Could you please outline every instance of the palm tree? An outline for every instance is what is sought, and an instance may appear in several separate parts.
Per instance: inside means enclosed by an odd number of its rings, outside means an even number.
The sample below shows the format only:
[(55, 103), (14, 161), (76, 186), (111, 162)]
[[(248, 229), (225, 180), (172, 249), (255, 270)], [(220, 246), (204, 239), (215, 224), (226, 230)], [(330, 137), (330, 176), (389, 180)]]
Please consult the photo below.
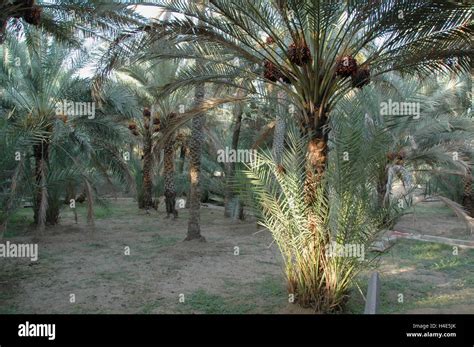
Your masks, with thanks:
[[(364, 165), (372, 166), (371, 180), (376, 188), (377, 195), (375, 209), (382, 213), (381, 227), (385, 228), (393, 223), (400, 209), (397, 208), (398, 200), (403, 198), (409, 205), (411, 194), (417, 185), (425, 184), (426, 180), (440, 175), (464, 177), (469, 165), (469, 159), (473, 154), (467, 143), (472, 140), (474, 125), (465, 110), (459, 108), (459, 101), (451, 102), (457, 89), (445, 88), (433, 82), (433, 78), (421, 82), (415, 79), (403, 79), (397, 74), (389, 74), (376, 85), (367, 87), (362, 92), (345, 97), (337, 106), (337, 114), (333, 119), (331, 125), (333, 129), (334, 138), (345, 135), (339, 129), (344, 125), (356, 142), (344, 149), (352, 158), (361, 156), (365, 158)], [(421, 112), (420, 118), (403, 114), (386, 115), (380, 114), (380, 106), (389, 100), (395, 103), (410, 102), (419, 103)], [(394, 181), (399, 178), (405, 189), (405, 194), (394, 196), (392, 189)], [(357, 148), (363, 148), (363, 152), (357, 153)], [(459, 157), (452, 155), (459, 152)], [(438, 89), (432, 85), (438, 85)]]
[[(189, 208), (189, 215), (187, 235), (185, 239), (187, 241), (194, 240), (205, 241), (205, 238), (201, 235), (200, 224), (200, 217), (201, 189), (200, 185), (201, 171), (201, 162), (202, 148), (204, 140), (204, 134), (203, 130), (205, 119), (203, 114), (200, 114), (192, 118), (191, 135), (189, 146), (189, 177), (190, 181)], [(200, 107), (204, 100), (205, 88), (204, 83), (196, 85), (194, 99), (196, 108)]]
[[(34, 216), (35, 224), (42, 230), (46, 224), (56, 224), (58, 220), (62, 191), (59, 182), (78, 186), (80, 181), (85, 188), (89, 205), (89, 222), (92, 222), (92, 182), (94, 182), (94, 170), (89, 169), (88, 164), (107, 178), (112, 172), (128, 182), (129, 177), (125, 163), (120, 158), (118, 147), (124, 135), (111, 117), (103, 117), (104, 113), (114, 114), (114, 107), (109, 98), (113, 88), (106, 93), (103, 108), (96, 110), (91, 98), (89, 81), (76, 77), (79, 70), (83, 67), (87, 60), (80, 52), (74, 52), (53, 42), (41, 32), (25, 30), (26, 40), (19, 42), (7, 39), (2, 47), (3, 52), (0, 76), (2, 84), (3, 108), (9, 115), (4, 130), (8, 137), (19, 134), (22, 139), (21, 152), (33, 157), (33, 172), (34, 181), (26, 180), (33, 193)], [(129, 108), (133, 108), (133, 100), (123, 100)], [(20, 58), (21, 64), (17, 64), (16, 58)], [(24, 160), (27, 169), (29, 160)]]
[(172, 81), (178, 69), (178, 64), (170, 61), (166, 61), (155, 64), (148, 61), (141, 61), (134, 64), (116, 67), (116, 75), (139, 99), (141, 103), (148, 106), (144, 109), (142, 119), (133, 122), (128, 126), (132, 133), (140, 143), (143, 149), (143, 161), (142, 192), (138, 207), (148, 209), (156, 204), (152, 201), (153, 177), (154, 167), (157, 167), (160, 150), (164, 148), (164, 157), (165, 195), (167, 211), (177, 217), (177, 212), (171, 201), (176, 194), (173, 187), (174, 173), (174, 144), (175, 128), (170, 132), (169, 136), (163, 137), (162, 133), (170, 127), (179, 110), (179, 105), (183, 105), (183, 99), (185, 99), (186, 91), (178, 91), (165, 95), (161, 94), (161, 88)]
[[(166, 10), (180, 15), (166, 21), (157, 37), (186, 43), (174, 57), (207, 59), (208, 64), (189, 68), (194, 70), (195, 74), (187, 73), (177, 86), (185, 82), (196, 85), (202, 85), (203, 81), (218, 82), (225, 76), (239, 75), (273, 84), (287, 93), (291, 103), (295, 105), (297, 119), (302, 133), (308, 135), (306, 162), (306, 183), (304, 187), (305, 205), (310, 206), (315, 205), (317, 193), (325, 183), (324, 177), (328, 157), (329, 121), (338, 102), (348, 93), (352, 93), (369, 82), (369, 76), (373, 79), (389, 71), (399, 71), (424, 75), (435, 70), (448, 70), (453, 69), (446, 63), (445, 58), (457, 56), (463, 69), (468, 69), (468, 57), (471, 51), (468, 38), (472, 31), (469, 6), (437, 0), (366, 2), (298, 1), (294, 0), (276, 1), (210, 0), (205, 11), (192, 3), (182, 2), (154, 1)], [(307, 218), (308, 227), (315, 239), (306, 246), (316, 243), (323, 248), (330, 239), (326, 227), (317, 221), (326, 219), (321, 213), (311, 208)], [(246, 61), (245, 69), (230, 63), (229, 55)], [(318, 258), (313, 261), (325, 264), (325, 252), (307, 253)], [(315, 291), (308, 301), (317, 301), (329, 293)], [(207, 25), (196, 28), (189, 18), (201, 21)], [(321, 272), (313, 274), (319, 278), (325, 274), (323, 267)], [(287, 28), (283, 33), (279, 33), (277, 28)]]
[[(307, 133), (312, 133), (312, 138), (308, 146), (308, 162), (319, 176), (324, 170), (327, 153), (327, 123), (330, 112), (339, 99), (349, 91), (360, 75), (368, 72), (369, 63), (372, 77), (393, 70), (421, 72), (449, 68), (443, 59), (455, 55), (465, 58), (469, 53), (467, 37), (472, 28), (468, 25), (469, 7), (456, 4), (447, 4), (441, 1), (418, 1), (415, 6), (412, 1), (392, 1), (366, 4), (360, 3), (307, 2), (302, 5), (300, 1), (257, 1), (249, 5), (246, 1), (229, 1), (211, 0), (206, 12), (191, 4), (155, 1), (169, 11), (198, 19), (207, 24), (198, 33), (200, 41), (186, 47), (182, 55), (188, 58), (199, 49), (199, 55), (202, 59), (203, 43), (208, 43), (214, 54), (205, 50), (206, 58), (218, 63), (206, 67), (209, 73), (209, 81), (216, 80), (216, 71), (237, 73), (226, 64), (222, 66), (230, 51), (236, 56), (249, 62), (262, 66), (265, 61), (266, 81), (286, 90), (298, 110), (300, 123)], [(160, 37), (178, 37), (182, 42), (185, 34), (195, 35), (190, 22), (177, 17), (167, 22)], [(261, 69), (240, 71), (259, 79)], [(276, 34), (274, 24), (288, 29), (282, 34)], [(377, 50), (371, 49), (376, 41), (382, 41)], [(272, 44), (268, 44), (261, 32), (271, 39)], [(462, 66), (467, 67), (467, 59), (461, 59)], [(292, 83), (293, 88), (280, 81)], [(435, 52), (432, 48), (434, 43), (438, 45)]]
[[(190, 188), (189, 201), (190, 199), (189, 210), (188, 230), (185, 240), (188, 241), (194, 240), (205, 241), (205, 238), (201, 235), (200, 224), (201, 183), (201, 162), (202, 148), (204, 140), (204, 134), (203, 130), (205, 122), (204, 114), (199, 114), (192, 118), (191, 132), (191, 136), (189, 148), (189, 168)], [(205, 83), (198, 83), (195, 87), (195, 92), (194, 97), (195, 107), (199, 108), (203, 103), (205, 95)], [(202, 10), (205, 8), (204, 1), (200, 0), (198, 2), (198, 7)], [(198, 29), (203, 28), (203, 22), (198, 19), (197, 26)], [(202, 66), (202, 60), (196, 60), (196, 64), (200, 69)]]
[[(243, 0), (210, 0), (204, 9), (193, 2), (154, 0), (154, 3), (173, 15), (169, 20), (147, 26), (146, 31), (150, 33), (149, 39), (153, 42), (167, 41), (176, 43), (173, 51), (165, 50), (151, 52), (150, 58), (194, 60), (200, 63), (182, 67), (179, 80), (165, 88), (164, 93), (184, 85), (197, 86), (197, 92), (205, 83), (221, 85), (239, 78), (255, 81), (250, 87), (233, 85), (247, 91), (250, 95), (257, 92), (256, 83), (266, 83), (286, 92), (289, 102), (294, 105), (296, 119), (301, 133), (308, 141), (305, 158), (306, 172), (303, 193), (307, 212), (306, 221), (313, 238), (308, 240), (306, 256), (321, 264), (327, 263), (325, 247), (331, 239), (330, 230), (320, 221), (326, 219), (331, 210), (308, 208), (317, 204), (316, 199), (321, 189), (329, 200), (331, 187), (325, 176), (329, 154), (328, 143), (331, 131), (330, 121), (340, 100), (349, 94), (356, 93), (372, 80), (376, 80), (385, 73), (392, 71), (425, 76), (435, 71), (468, 70), (471, 51), (469, 39), (473, 29), (470, 23), (470, 7), (465, 4), (435, 0), (398, 0), (359, 2), (276, 0), (271, 2), (260, 0), (250, 2)], [(315, 287), (314, 292), (301, 302), (304, 306), (312, 302), (321, 303), (320, 298), (333, 294), (324, 291), (324, 287)], [(311, 274), (324, 282), (325, 266)], [(458, 57), (458, 67), (454, 68), (446, 59)], [(190, 113), (180, 119), (184, 123), (195, 115)], [(325, 311), (330, 300), (316, 306)], [(134, 38), (129, 35), (123, 39), (133, 42)], [(238, 58), (241, 62), (235, 65), (234, 58)], [(294, 278), (302, 280), (302, 276), (296, 274)], [(192, 226), (197, 229), (195, 217)], [(138, 40), (138, 48), (144, 43)], [(196, 22), (206, 24), (196, 26)]]
[(143, 25), (143, 18), (136, 13), (127, 3), (118, 1), (101, 2), (85, 0), (80, 3), (63, 0), (42, 1), (30, 0), (1, 1), (0, 10), (0, 44), (11, 34), (25, 26), (37, 26), (54, 37), (56, 41), (71, 44), (79, 47), (85, 37), (95, 36), (106, 37), (102, 34), (106, 33), (113, 37), (129, 26)]

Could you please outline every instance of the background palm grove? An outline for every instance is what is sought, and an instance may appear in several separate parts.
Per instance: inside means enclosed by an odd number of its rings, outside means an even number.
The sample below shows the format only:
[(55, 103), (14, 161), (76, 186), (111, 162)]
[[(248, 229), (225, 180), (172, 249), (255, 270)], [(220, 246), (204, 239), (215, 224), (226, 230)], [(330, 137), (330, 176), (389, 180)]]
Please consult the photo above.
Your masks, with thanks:
[[(0, 254), (0, 313), (363, 313), (368, 278), (372, 272), (380, 273), (380, 313), (474, 313), (474, 211), (472, 172), (474, 129), (472, 110), (473, 5), (468, 1), (440, 0), (151, 0), (147, 1), (31, 0), (3, 0), (0, 4), (0, 238), (5, 246)], [(5, 251), (18, 244), (38, 244), (37, 261)]]

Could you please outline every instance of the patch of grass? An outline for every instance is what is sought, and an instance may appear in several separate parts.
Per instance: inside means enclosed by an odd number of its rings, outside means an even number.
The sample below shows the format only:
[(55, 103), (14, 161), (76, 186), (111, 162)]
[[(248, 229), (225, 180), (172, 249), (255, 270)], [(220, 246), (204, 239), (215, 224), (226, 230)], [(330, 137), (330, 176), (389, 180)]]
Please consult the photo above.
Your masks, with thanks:
[(102, 244), (96, 243), (90, 243), (86, 245), (88, 248), (95, 249), (101, 249), (106, 248), (106, 246)]
[(153, 311), (161, 306), (161, 300), (163, 299), (159, 299), (157, 300), (148, 302), (144, 305), (143, 305), (141, 309), (141, 313), (146, 314), (151, 314)]
[(248, 289), (244, 292), (236, 292), (236, 288), (238, 288), (242, 285), (230, 279), (225, 279), (224, 282), (225, 287), (229, 289), (229, 294), (236, 298), (240, 297), (241, 301), (251, 303), (253, 304), (252, 313), (263, 313), (267, 314), (274, 313), (275, 310), (279, 308), (284, 307), (288, 304), (288, 295), (284, 275), (280, 276), (268, 276), (259, 281), (252, 283), (245, 288)]
[(171, 246), (175, 244), (181, 240), (182, 239), (176, 236), (164, 236), (157, 234), (156, 234), (152, 236), (151, 243), (153, 247), (153, 248), (160, 247), (158, 248), (164, 247)]
[(458, 305), (464, 303), (474, 302), (474, 296), (473, 292), (460, 291), (456, 291), (452, 293), (441, 294), (437, 295), (431, 295), (423, 298), (417, 301), (415, 305), (420, 308), (428, 308), (435, 307), (439, 308), (448, 307), (452, 305)]
[(432, 267), (434, 271), (435, 270), (447, 270), (452, 269), (458, 266), (459, 266), (460, 263), (458, 258), (444, 258), (439, 261), (434, 263)]
[(33, 212), (31, 208), (20, 208), (9, 218), (6, 231), (4, 235), (5, 238), (10, 238), (19, 236), (23, 236), (26, 233), (33, 222)]
[(108, 206), (103, 206), (99, 205), (99, 206), (94, 207), (94, 216), (96, 219), (100, 219), (109, 218), (113, 216), (116, 209), (116, 207), (112, 208)]
[[(112, 218), (121, 219), (125, 219), (132, 215), (137, 215), (138, 208), (135, 204), (127, 203), (128, 204), (121, 203), (117, 203), (112, 201), (104, 204), (95, 204), (93, 209), (94, 217), (96, 220)], [(86, 220), (87, 216), (87, 203), (77, 204), (76, 209), (79, 219)], [(72, 211), (70, 216), (73, 216)]]
[(406, 212), (411, 212), (415, 214), (415, 216), (434, 216), (444, 217), (442, 216), (450, 217), (455, 216), (453, 211), (443, 204), (427, 203), (422, 203), (417, 205), (406, 210)]
[(261, 281), (255, 283), (255, 293), (262, 302), (262, 308), (265, 313), (273, 313), (276, 308), (283, 307), (288, 304), (288, 300), (289, 296), (285, 285), (286, 285), (285, 278), (282, 276), (267, 276)]
[(14, 306), (4, 307), (0, 307), (0, 314), (17, 314), (19, 313), (19, 309), (18, 305), (12, 305)]
[(38, 252), (38, 258), (41, 263), (47, 262), (52, 263), (61, 264), (64, 262), (64, 258), (62, 254), (60, 254), (53, 252), (41, 249), (41, 245), (40, 248)]
[(433, 288), (432, 284), (427, 283), (420, 281), (403, 279), (392, 276), (389, 278), (385, 277), (381, 278), (380, 309), (380, 313), (393, 313), (402, 312), (417, 308), (417, 302), (423, 298), (430, 295)]
[[(26, 221), (31, 222), (33, 217), (33, 212), (32, 208), (20, 208), (9, 218), (9, 223), (21, 223)], [(28, 219), (32, 218), (31, 219), (31, 220)]]
[(97, 281), (103, 280), (117, 282), (130, 282), (132, 279), (130, 273), (118, 271), (116, 272), (97, 272), (95, 273)]
[(263, 298), (282, 299), (286, 302), (288, 297), (287, 291), (285, 287), (285, 279), (282, 277), (273, 276), (269, 276), (264, 278), (261, 282), (257, 282), (255, 286), (257, 295)]
[(415, 263), (415, 262), (419, 260), (423, 261), (428, 260), (435, 260), (444, 255), (452, 252), (452, 248), (450, 246), (439, 244), (433, 243), (423, 242), (412, 240), (399, 240), (397, 245), (398, 247), (394, 250), (401, 259), (409, 260)]
[(6, 291), (4, 292), (0, 292), (0, 314), (14, 314), (18, 313), (18, 305), (14, 304), (12, 306), (12, 301), (15, 297), (15, 293), (11, 291)]
[[(94, 218), (98, 220), (101, 219), (109, 218), (113, 217), (113, 216), (118, 208), (118, 206), (115, 206), (111, 207), (107, 205), (95, 205), (93, 210), (94, 214)], [(84, 220), (87, 218), (87, 204), (83, 203), (85, 204), (78, 204), (76, 205), (76, 209), (78, 216), (79, 219)], [(72, 215), (72, 211), (70, 211), (71, 213), (71, 217)]]
[(71, 314), (107, 314), (108, 312), (103, 309), (99, 308), (97, 308), (85, 307), (79, 304), (75, 304), (72, 308), (72, 310)]
[[(395, 246), (388, 252), (380, 257), (381, 265), (386, 264), (394, 265), (401, 270), (408, 268), (412, 275), (407, 279), (405, 272), (401, 272), (393, 274), (381, 274), (381, 291), (380, 295), (381, 313), (400, 313), (419, 308), (437, 308), (451, 305), (467, 303), (473, 299), (468, 297), (474, 294), (472, 286), (474, 282), (474, 250), (460, 249), (457, 256), (453, 255), (453, 250), (452, 246), (433, 243), (422, 242), (414, 240), (398, 240)], [(353, 287), (346, 311), (352, 313), (362, 313), (365, 303), (358, 289)], [(441, 273), (448, 276), (448, 280), (454, 284), (450, 286), (438, 286), (430, 282), (424, 282), (423, 278), (417, 279), (416, 274), (437, 277)], [(367, 290), (368, 271), (358, 275), (358, 283), (365, 296)], [(465, 288), (465, 295), (461, 296), (456, 294), (460, 289)], [(398, 302), (399, 294), (403, 294), (403, 303)]]
[(155, 225), (152, 224), (148, 225), (140, 225), (135, 228), (134, 231), (139, 232), (147, 232), (145, 233), (151, 232), (155, 232), (159, 231), (158, 227)]
[(200, 289), (185, 298), (185, 302), (179, 304), (179, 308), (182, 313), (188, 313), (219, 314), (242, 314), (249, 313), (252, 309), (254, 305), (248, 303), (236, 302), (218, 295), (208, 293), (204, 290)]

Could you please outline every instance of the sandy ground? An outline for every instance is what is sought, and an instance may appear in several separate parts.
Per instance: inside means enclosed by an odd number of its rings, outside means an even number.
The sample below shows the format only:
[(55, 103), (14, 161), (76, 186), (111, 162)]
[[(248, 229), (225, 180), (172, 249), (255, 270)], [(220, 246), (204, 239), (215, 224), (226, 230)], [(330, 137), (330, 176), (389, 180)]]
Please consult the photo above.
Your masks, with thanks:
[[(420, 205), (424, 211), (431, 209), (431, 212), (428, 219), (425, 213), (421, 219), (416, 213), (404, 216), (400, 219), (396, 226), (396, 230), (416, 233), (429, 235), (449, 237), (455, 239), (459, 239), (474, 240), (473, 236), (468, 228), (456, 215), (446, 208), (442, 202), (437, 201), (435, 202), (428, 202), (420, 204)], [(415, 206), (415, 212), (417, 210)]]
[[(180, 216), (177, 220), (165, 219), (163, 210), (149, 214), (138, 210), (132, 200), (123, 199), (113, 203), (118, 212), (112, 217), (96, 220), (94, 230), (85, 224), (84, 218), (80, 218), (79, 224), (75, 224), (71, 213), (64, 213), (60, 224), (41, 235), (32, 232), (9, 240), (18, 243), (39, 242), (39, 259), (36, 263), (25, 259), (0, 259), (0, 313), (312, 313), (289, 303), (279, 253), (268, 232), (258, 228), (254, 219), (243, 222), (225, 219), (221, 208), (211, 206), (203, 207), (201, 217), (202, 233), (208, 242), (183, 242), (187, 225), (187, 210), (180, 210)], [(385, 260), (380, 263), (381, 276), (400, 276), (401, 270), (391, 260)], [(443, 274), (435, 275), (431, 270), (423, 280), (430, 284), (442, 286), (447, 280)], [(472, 306), (458, 305), (445, 309), (449, 312), (472, 312)], [(405, 271), (402, 275), (407, 280), (425, 275), (417, 271)], [(438, 313), (439, 309), (428, 309), (415, 313)], [(73, 294), (76, 302), (70, 302)], [(401, 223), (411, 223), (402, 219)]]
[[(208, 242), (183, 242), (187, 225), (187, 211), (182, 209), (178, 220), (165, 219), (162, 211), (146, 214), (136, 209), (131, 201), (119, 200), (125, 211), (121, 216), (96, 221), (94, 231), (82, 223), (76, 225), (68, 214), (62, 218), (61, 225), (49, 229), (42, 235), (33, 237), (39, 244), (39, 259), (36, 263), (21, 259), (1, 259), (0, 264), (0, 312), (7, 313), (188, 313), (200, 312), (191, 306), (183, 305), (194, 297), (200, 293), (210, 300), (217, 297), (229, 300), (235, 305), (252, 305), (245, 311), (256, 313), (285, 311), (287, 299), (278, 251), (267, 232), (257, 228), (255, 221), (242, 222), (225, 220), (221, 209), (202, 207), (202, 233)], [(277, 290), (281, 297), (280, 305), (268, 304), (263, 297), (256, 296), (254, 289), (266, 284), (262, 281), (270, 278), (283, 286)], [(32, 236), (14, 239), (18, 243), (30, 243)], [(71, 294), (75, 295), (75, 303), (71, 303)], [(299, 311), (292, 306), (289, 311)]]

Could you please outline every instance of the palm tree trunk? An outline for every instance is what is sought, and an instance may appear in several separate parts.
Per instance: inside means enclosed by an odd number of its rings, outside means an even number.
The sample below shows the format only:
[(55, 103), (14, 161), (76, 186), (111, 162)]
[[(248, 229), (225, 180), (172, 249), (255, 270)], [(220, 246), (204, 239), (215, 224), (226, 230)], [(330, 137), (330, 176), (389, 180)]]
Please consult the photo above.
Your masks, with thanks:
[(472, 217), (474, 217), (474, 206), (472, 194), (472, 171), (469, 167), (463, 180), (464, 182), (464, 189), (462, 203), (464, 207), (468, 214)]
[[(201, 159), (204, 136), (203, 128), (205, 121), (203, 113), (193, 118), (192, 123), (192, 130), (190, 142), (189, 165), (190, 189), (189, 199), (190, 205), (187, 236), (186, 239), (187, 241), (196, 239), (201, 241), (205, 241), (205, 238), (201, 235), (200, 228), (200, 212), (201, 190)], [(205, 90), (205, 85), (201, 83), (196, 86), (195, 93), (195, 104), (198, 108), (203, 102)]]
[(186, 157), (186, 146), (183, 144), (181, 144), (180, 149), (179, 156), (179, 160), (177, 170), (181, 175), (184, 171), (184, 165)]
[[(284, 116), (285, 107), (279, 104), (278, 104), (276, 116), (276, 119), (274, 133), (272, 148), (273, 156), (276, 164), (281, 166), (282, 156), (284, 149), (286, 130), (286, 124)], [(286, 93), (282, 92), (278, 92), (278, 100), (286, 101)]]
[(153, 185), (152, 182), (152, 167), (153, 163), (152, 152), (152, 141), (150, 132), (147, 128), (143, 137), (143, 174), (143, 180), (142, 184), (143, 188), (143, 194), (142, 201), (138, 206), (147, 210), (153, 207), (152, 194)]
[(15, 170), (14, 174), (13, 174), (9, 191), (9, 194), (6, 201), (0, 222), (0, 241), (3, 240), (4, 235), (7, 225), (8, 219), (12, 212), (13, 208), (13, 203), (16, 196), (18, 185), (19, 178), (22, 173), (23, 162), (20, 162)]
[(2, 241), (4, 237), (5, 232), (7, 224), (7, 220), (5, 220), (0, 223), (0, 241)]
[[(232, 162), (227, 164), (226, 186), (224, 196), (224, 217), (231, 217), (233, 213), (232, 212), (232, 205), (231, 201), (235, 198), (232, 190), (230, 186), (230, 182), (235, 172), (235, 164), (236, 163)], [(241, 128), (243, 112), (241, 103), (237, 103), (234, 108), (234, 126), (233, 130), (232, 139), (231, 149), (237, 150), (238, 146)]]
[(308, 204), (314, 202), (314, 194), (323, 177), (326, 170), (328, 150), (328, 133), (325, 128), (328, 121), (327, 115), (325, 112), (317, 110), (319, 112), (311, 111), (307, 112), (309, 123), (304, 125), (305, 132), (310, 132), (310, 138), (307, 149), (307, 159), (306, 157), (307, 169), (305, 187), (305, 199)]
[(48, 207), (46, 213), (46, 224), (52, 226), (50, 225), (54, 225), (58, 224), (59, 220), (60, 208), (58, 204), (52, 203), (51, 200), (48, 204)]
[(387, 193), (388, 175), (388, 169), (389, 168), (385, 167), (383, 173), (384, 174), (379, 175), (377, 184), (376, 188), (377, 194), (377, 204), (378, 208), (382, 214), (381, 219), (380, 228), (384, 228), (389, 226), (390, 217), (387, 209), (388, 205), (388, 201), (386, 198)]
[(33, 146), (34, 155), (35, 161), (35, 180), (37, 188), (34, 206), (34, 222), (38, 230), (40, 231), (44, 230), (46, 222), (46, 218), (48, 203), (47, 198), (48, 194), (46, 184), (46, 175), (47, 165), (49, 154), (49, 142), (43, 140), (41, 143)]
[[(316, 213), (328, 214), (328, 211), (320, 211), (316, 212), (309, 208), (307, 217), (308, 221), (308, 228), (312, 235), (307, 244), (305, 250), (308, 259), (307, 262), (311, 264), (319, 264), (315, 270), (317, 272), (307, 280), (313, 288), (309, 291), (298, 288), (299, 278), (307, 270), (296, 268), (289, 280), (289, 290), (293, 293), (297, 293), (298, 299), (298, 303), (304, 307), (312, 307), (319, 312), (324, 312), (330, 305), (329, 301), (333, 298), (330, 292), (326, 292), (331, 288), (322, 287), (318, 284), (325, 279), (325, 267), (328, 262), (327, 255), (325, 250), (330, 241), (330, 236), (319, 223), (320, 218)], [(303, 194), (305, 202), (308, 206), (312, 206), (316, 201), (318, 190), (323, 189), (323, 194), (328, 194), (321, 185), (326, 170), (328, 151), (328, 132), (324, 133), (324, 128), (327, 123), (327, 117), (325, 113), (319, 112), (307, 112), (309, 123), (304, 125), (304, 132), (310, 134), (306, 155), (306, 174)]]
[[(205, 242), (205, 238), (201, 235), (200, 224), (201, 183), (201, 162), (202, 150), (204, 139), (204, 131), (205, 118), (204, 114), (201, 113), (192, 119), (192, 126), (190, 143), (189, 148), (189, 175), (190, 179), (189, 208), (189, 215), (187, 236), (185, 239), (186, 241), (197, 240)], [(205, 92), (205, 83), (198, 83), (195, 88), (194, 102), (195, 107), (199, 107), (203, 104)], [(198, 0), (197, 4), (200, 9), (204, 10), (206, 0)], [(203, 64), (201, 60), (197, 60), (196, 64), (198, 68)], [(197, 26), (198, 28), (203, 26), (203, 21), (198, 21)]]
[(169, 218), (170, 214), (173, 214), (174, 218), (178, 218), (178, 213), (175, 207), (176, 201), (176, 191), (174, 179), (175, 174), (174, 165), (174, 144), (175, 140), (172, 136), (166, 143), (164, 147), (164, 181), (165, 189), (164, 193), (166, 206), (167, 218)]
[(3, 15), (0, 19), (0, 45), (3, 44), (6, 38), (6, 29), (8, 22), (8, 18), (3, 18)]

